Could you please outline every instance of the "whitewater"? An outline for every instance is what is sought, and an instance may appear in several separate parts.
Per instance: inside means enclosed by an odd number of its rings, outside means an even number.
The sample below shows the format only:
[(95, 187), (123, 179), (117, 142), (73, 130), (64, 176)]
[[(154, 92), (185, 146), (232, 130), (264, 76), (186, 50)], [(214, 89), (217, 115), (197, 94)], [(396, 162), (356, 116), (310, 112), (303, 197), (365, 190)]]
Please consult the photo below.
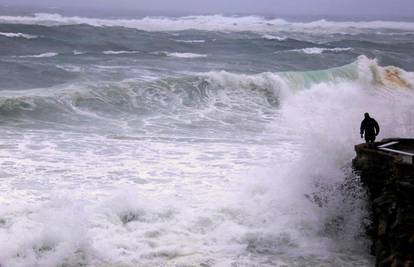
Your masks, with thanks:
[(8, 267), (51, 266), (374, 266), (366, 230), (369, 220), (365, 191), (351, 167), (354, 145), (360, 143), (359, 126), (364, 112), (369, 112), (381, 125), (380, 139), (390, 137), (412, 137), (414, 133), (414, 21), (288, 21), (281, 18), (210, 16), (121, 18), (90, 18), (41, 13), (21, 16), (0, 15), (0, 265)]

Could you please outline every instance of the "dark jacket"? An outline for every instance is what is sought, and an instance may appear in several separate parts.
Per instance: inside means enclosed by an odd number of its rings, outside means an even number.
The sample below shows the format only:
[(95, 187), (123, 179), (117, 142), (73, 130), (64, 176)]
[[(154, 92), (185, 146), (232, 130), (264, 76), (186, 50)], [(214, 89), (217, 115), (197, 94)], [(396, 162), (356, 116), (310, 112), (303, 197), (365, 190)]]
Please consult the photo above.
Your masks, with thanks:
[(372, 137), (378, 135), (378, 134), (380, 130), (379, 126), (376, 120), (370, 117), (368, 118), (364, 118), (364, 119), (361, 123), (360, 131), (361, 135), (365, 133), (365, 136), (368, 137)]

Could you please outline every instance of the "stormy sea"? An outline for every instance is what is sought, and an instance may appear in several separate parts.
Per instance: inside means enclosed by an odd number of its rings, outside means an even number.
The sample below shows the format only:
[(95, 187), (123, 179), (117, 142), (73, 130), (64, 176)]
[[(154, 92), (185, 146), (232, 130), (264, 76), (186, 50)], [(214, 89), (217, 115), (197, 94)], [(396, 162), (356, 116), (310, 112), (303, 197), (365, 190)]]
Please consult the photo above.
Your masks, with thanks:
[(366, 230), (370, 220), (365, 191), (351, 166), (355, 145), (363, 141), (359, 135), (359, 126), (365, 112), (369, 112), (382, 126), (378, 138), (414, 136), (414, 22), (378, 20), (291, 20), (272, 17), (208, 15), (203, 16), (116, 18), (37, 13), (24, 15), (0, 15), (0, 263), (1, 267), (105, 266), (370, 266), (374, 263)]

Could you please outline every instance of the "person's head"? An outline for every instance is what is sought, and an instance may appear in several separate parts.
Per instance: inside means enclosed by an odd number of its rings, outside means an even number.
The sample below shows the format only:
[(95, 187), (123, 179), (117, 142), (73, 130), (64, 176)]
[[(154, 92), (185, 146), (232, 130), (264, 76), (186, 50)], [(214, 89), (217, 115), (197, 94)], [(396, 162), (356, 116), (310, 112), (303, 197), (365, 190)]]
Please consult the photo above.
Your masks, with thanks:
[(365, 113), (364, 116), (366, 118), (370, 118), (369, 113)]

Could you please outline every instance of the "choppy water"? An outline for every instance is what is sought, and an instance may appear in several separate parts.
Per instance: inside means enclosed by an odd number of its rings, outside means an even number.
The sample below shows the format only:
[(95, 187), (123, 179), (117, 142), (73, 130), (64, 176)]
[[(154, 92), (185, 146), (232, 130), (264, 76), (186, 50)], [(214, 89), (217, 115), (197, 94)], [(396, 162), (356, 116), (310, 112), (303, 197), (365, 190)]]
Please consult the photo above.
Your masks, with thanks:
[(371, 266), (373, 262), (364, 230), (368, 215), (364, 192), (350, 168), (354, 144), (360, 142), (358, 128), (364, 112), (369, 111), (382, 125), (380, 137), (412, 137), (414, 133), (413, 85), (414, 41), (414, 22), (347, 22), (316, 21), (304, 23), (253, 17), (197, 16), (176, 18), (104, 19), (69, 17), (53, 14), (37, 14), (32, 16), (0, 16), (0, 265), (6, 266)]

